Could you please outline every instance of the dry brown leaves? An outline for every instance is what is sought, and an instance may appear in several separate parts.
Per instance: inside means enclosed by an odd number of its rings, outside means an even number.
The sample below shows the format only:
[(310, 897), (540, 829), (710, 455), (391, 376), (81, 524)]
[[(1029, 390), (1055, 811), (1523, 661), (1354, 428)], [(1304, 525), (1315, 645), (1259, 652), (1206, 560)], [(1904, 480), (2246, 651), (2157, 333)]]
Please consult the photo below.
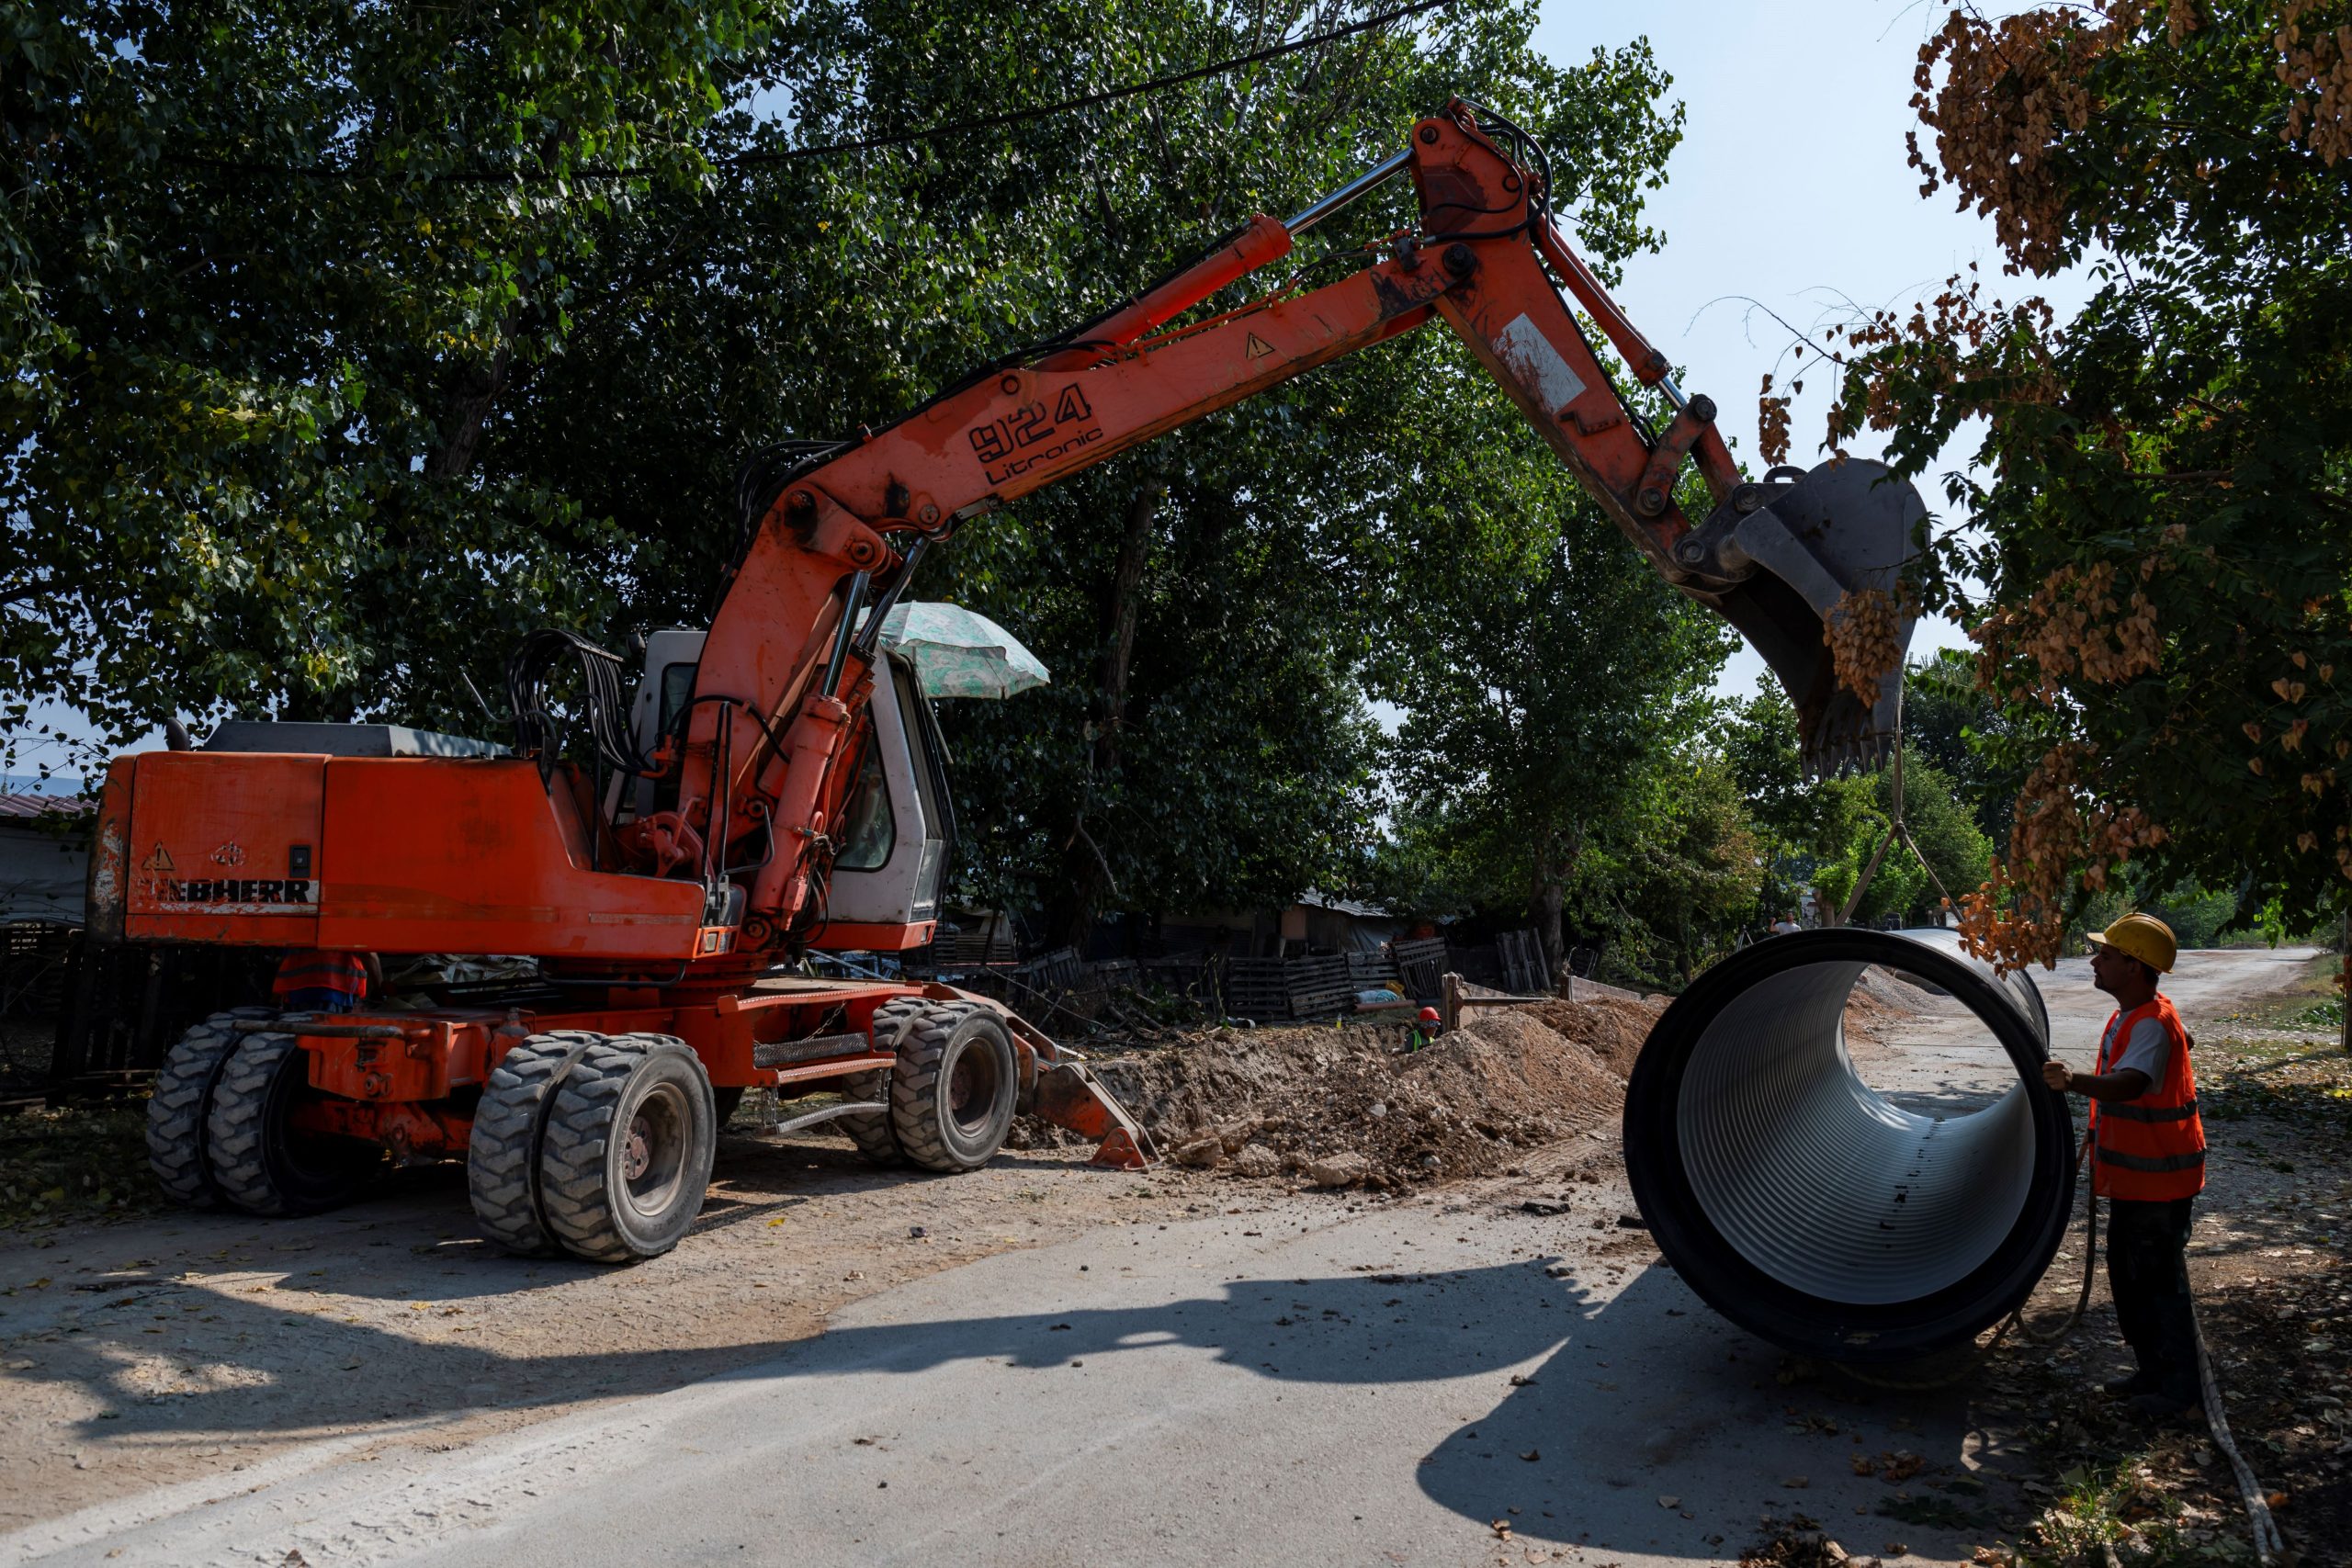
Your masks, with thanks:
[(1771, 396), (1775, 378), (1768, 372), (1763, 378), (1758, 398), (1758, 449), (1764, 463), (1775, 466), (1787, 463), (1790, 449), (1791, 399)]
[(1824, 641), (1831, 649), (1838, 683), (1866, 705), (1876, 702), (1883, 677), (1896, 668), (1901, 657), (1900, 619), (1895, 597), (1883, 590), (1869, 589), (1846, 593), (1824, 618)]
[[(1979, 644), (1978, 682), (1985, 691), (1999, 692), (2020, 659), (2030, 664), (2038, 682), (2030, 692), (2047, 705), (2059, 702), (2065, 681), (2075, 678), (2105, 685), (2158, 669), (2163, 652), (2155, 608), (2143, 591), (2133, 587), (2127, 600), (2118, 600), (2118, 574), (2112, 563), (2098, 562), (2086, 569), (2069, 564), (2052, 570), (2025, 606), (1992, 613), (1970, 633)], [(2143, 581), (2165, 563), (2153, 555), (2143, 561), (2139, 575)], [(2023, 700), (2030, 689), (2012, 681), (2005, 694), (2012, 700)]]
[(2279, 56), (2276, 74), (2294, 94), (2281, 139), (2290, 143), (2300, 139), (2329, 167), (2352, 152), (2352, 22), (2339, 21), (2331, 27), (2323, 13), (2342, 8), (2314, 0), (2288, 0), (2281, 9), (2280, 24), (2272, 42)]
[[(1966, 206), (1992, 218), (2013, 265), (2044, 274), (2064, 261), (2067, 193), (2052, 166), (2063, 136), (2086, 129), (2103, 107), (2087, 84), (2092, 67), (2104, 54), (2134, 42), (2150, 7), (2136, 0), (2106, 0), (2088, 8), (2045, 7), (1994, 19), (1968, 7), (1955, 9), (1918, 52), (1912, 106), (1938, 138), (1932, 164), (1912, 133), (1908, 161), (1924, 175), (1923, 196), (1950, 183)], [(2283, 0), (2272, 40), (2276, 75), (2291, 94), (2282, 141), (2302, 143), (2330, 167), (2352, 152), (2352, 25), (2340, 0)], [(2169, 0), (2163, 10), (2166, 41), (2177, 48), (2202, 24), (2196, 0)]]
[(1960, 897), (1960, 926), (1966, 949), (2007, 970), (2055, 961), (2061, 954), (2067, 903), (2075, 885), (2096, 891), (2137, 850), (2164, 843), (2167, 833), (2138, 807), (2118, 807), (2100, 798), (2090, 782), (2098, 749), (2086, 742), (2065, 742), (2046, 752), (2019, 795), (2007, 855), (1977, 891)]
[[(1925, 175), (1922, 196), (1949, 182), (1960, 192), (1961, 205), (1993, 218), (2000, 242), (2018, 265), (2047, 273), (2063, 261), (2066, 189), (2051, 166), (2062, 133), (2085, 130), (2098, 107), (2084, 81), (2089, 68), (2122, 31), (2116, 22), (2069, 10), (2031, 10), (1996, 19), (1957, 8), (1919, 51), (1912, 106), (1937, 136), (1937, 162), (1931, 165), (1912, 132), (1909, 162)], [(1934, 78), (1939, 63), (1945, 70), (1940, 86)]]

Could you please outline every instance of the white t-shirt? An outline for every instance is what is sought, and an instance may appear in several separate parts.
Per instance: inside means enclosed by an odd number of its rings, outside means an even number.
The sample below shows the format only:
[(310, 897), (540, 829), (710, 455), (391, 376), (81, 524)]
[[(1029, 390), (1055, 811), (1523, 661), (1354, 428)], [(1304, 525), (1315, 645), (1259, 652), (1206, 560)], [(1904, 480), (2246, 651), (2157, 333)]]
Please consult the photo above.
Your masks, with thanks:
[[(2111, 1073), (2132, 1068), (2147, 1075), (2152, 1089), (2164, 1084), (2171, 1044), (2170, 1039), (2156, 1017), (2144, 1017), (2132, 1027), (2120, 1055), (2107, 1070)], [(2114, 1023), (2103, 1033), (2099, 1058), (2104, 1061), (2113, 1038)], [(2116, 1023), (2120, 1023), (2122, 1016), (2119, 1014)]]

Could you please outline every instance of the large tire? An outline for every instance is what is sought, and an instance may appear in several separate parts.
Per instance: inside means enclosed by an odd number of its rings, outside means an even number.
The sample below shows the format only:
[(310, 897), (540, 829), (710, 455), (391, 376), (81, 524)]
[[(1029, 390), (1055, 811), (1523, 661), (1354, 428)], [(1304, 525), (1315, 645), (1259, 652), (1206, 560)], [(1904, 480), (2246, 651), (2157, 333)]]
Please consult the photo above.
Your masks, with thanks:
[(469, 1198), (476, 1217), (486, 1236), (505, 1250), (523, 1257), (549, 1257), (561, 1249), (546, 1223), (540, 1183), (540, 1156), (545, 1126), (559, 1088), (582, 1055), (606, 1037), (590, 1031), (561, 1031), (530, 1036), (510, 1049), (486, 1082), (469, 1135), (468, 1167)]
[(548, 1227), (571, 1253), (593, 1261), (620, 1263), (659, 1256), (676, 1247), (698, 1214), (708, 1183), (716, 1145), (713, 1096), (705, 1069), (694, 1052), (675, 1038), (631, 1033), (592, 1043), (556, 1091), (539, 1156), (542, 1199)]
[(202, 1210), (220, 1206), (220, 1196), (213, 1181), (207, 1154), (207, 1123), (215, 1085), (240, 1040), (232, 1026), (239, 1020), (272, 1018), (272, 1010), (254, 1006), (216, 1013), (187, 1030), (167, 1053), (155, 1081), (148, 1109), (146, 1135), (152, 1171), (164, 1192), (178, 1202)]
[[(885, 1166), (900, 1165), (904, 1158), (887, 1111), (840, 1117), (836, 1123), (869, 1162)], [(931, 1004), (919, 996), (895, 998), (876, 1008), (868, 1029), (875, 1051), (896, 1051), (912, 1026)], [(842, 1091), (849, 1100), (890, 1104), (890, 1069), (855, 1075), (842, 1080)]]
[(930, 1004), (901, 1038), (891, 1077), (892, 1123), (899, 1148), (912, 1164), (935, 1171), (956, 1172), (979, 1168), (999, 1153), (1015, 1114), (1019, 1069), (1009, 1030), (991, 1011), (973, 1006)]
[(228, 1202), (253, 1213), (277, 1217), (311, 1213), (340, 1206), (356, 1193), (384, 1161), (381, 1148), (357, 1140), (305, 1133), (290, 1126), (289, 1116), (309, 1094), (308, 1058), (292, 1033), (257, 1032), (243, 1035), (216, 1084), (208, 1118), (208, 1157), (213, 1181)]

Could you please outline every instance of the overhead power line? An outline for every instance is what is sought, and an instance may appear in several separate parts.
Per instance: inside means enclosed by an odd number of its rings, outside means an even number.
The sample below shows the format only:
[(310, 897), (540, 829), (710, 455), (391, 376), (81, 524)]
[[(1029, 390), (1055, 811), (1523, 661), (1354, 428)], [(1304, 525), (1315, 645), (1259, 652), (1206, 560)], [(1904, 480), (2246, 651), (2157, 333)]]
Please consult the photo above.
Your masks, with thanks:
[[(1309, 50), (1459, 4), (1461, 0), (1417, 0), (1414, 4), (1184, 71), (1074, 96), (1052, 104), (929, 127), (906, 132), (799, 147), (756, 150), (712, 160), (717, 168), (748, 168), (896, 148), (1049, 118), (1165, 90)], [(547, 171), (451, 171), (405, 177), (393, 171), (261, 164), (188, 154), (174, 154), (174, 162), (220, 171), (338, 181), (412, 180), (415, 183), (502, 184), (639, 178), (645, 171), (605, 168), (577, 169), (561, 175)]]
[(1269, 61), (1386, 26), (1402, 19), (1457, 4), (1460, 0), (1420, 0), (1414, 4), (1349, 24), (1193, 69), (1081, 96), (1035, 108), (1018, 110), (888, 136), (855, 140), (808, 147), (751, 152), (721, 161), (729, 165), (752, 165), (889, 148), (1056, 116), (1169, 88)]

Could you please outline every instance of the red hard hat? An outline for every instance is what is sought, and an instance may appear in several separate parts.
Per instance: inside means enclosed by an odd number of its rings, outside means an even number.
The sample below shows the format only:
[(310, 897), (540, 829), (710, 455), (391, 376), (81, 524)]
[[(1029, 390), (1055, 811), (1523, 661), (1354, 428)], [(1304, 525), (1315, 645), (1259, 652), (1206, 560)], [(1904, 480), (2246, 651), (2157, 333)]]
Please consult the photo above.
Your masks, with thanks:
[(1436, 1023), (1441, 1021), (1441, 1015), (1437, 1009), (1430, 1007), (1424, 1007), (1419, 1013), (1418, 1021), (1425, 1023)]

